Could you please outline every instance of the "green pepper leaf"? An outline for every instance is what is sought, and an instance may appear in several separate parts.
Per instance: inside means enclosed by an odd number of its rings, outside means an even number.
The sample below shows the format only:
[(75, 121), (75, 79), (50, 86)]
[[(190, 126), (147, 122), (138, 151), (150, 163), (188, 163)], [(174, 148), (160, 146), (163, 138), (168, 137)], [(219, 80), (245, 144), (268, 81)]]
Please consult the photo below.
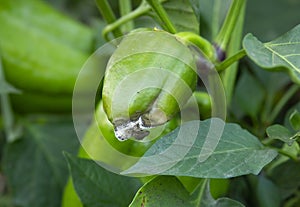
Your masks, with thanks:
[[(220, 136), (216, 148), (212, 149), (206, 145), (209, 148), (204, 148), (204, 155), (202, 150), (207, 138), (211, 144), (213, 140), (218, 139), (219, 128), (224, 122), (218, 118), (213, 118), (203, 121), (193, 121), (185, 123), (175, 130), (162, 138), (155, 143), (135, 165), (123, 172), (123, 174), (157, 174), (183, 176), (189, 176), (205, 178), (228, 178), (251, 173), (258, 174), (263, 167), (275, 158), (277, 154), (275, 150), (264, 148), (258, 139), (247, 131), (243, 129), (237, 124), (225, 124), (223, 131)], [(190, 138), (195, 136), (193, 130), (197, 132), (196, 140), (192, 143)], [(210, 153), (207, 159), (203, 160), (201, 159)], [(211, 125), (214, 121), (214, 127)], [(175, 141), (182, 139), (184, 141)], [(210, 132), (210, 127), (213, 127)]]
[(207, 207), (241, 207), (245, 206), (236, 201), (232, 200), (228, 198), (221, 198), (214, 200), (210, 192), (210, 188), (208, 183), (206, 179), (201, 180), (196, 190), (191, 194), (186, 190), (180, 181), (176, 177), (170, 176), (158, 176), (144, 185), (137, 193), (130, 207), (141, 207), (139, 206), (150, 207), (162, 206), (169, 207), (177, 206), (180, 207), (196, 207), (200, 206)]
[(244, 207), (244, 205), (237, 201), (224, 197), (225, 198), (220, 198), (216, 200), (212, 197), (210, 190), (210, 187), (208, 183), (207, 184), (202, 187), (204, 187), (204, 191), (202, 194), (201, 203), (200, 201), (200, 206), (209, 207)]
[(299, 59), (300, 53), (300, 24), (288, 32), (280, 37), (270, 42), (264, 44), (251, 34), (246, 35), (243, 41), (243, 46), (246, 51), (247, 55), (257, 64), (261, 67), (267, 70), (283, 70), (289, 73), (290, 77), (295, 83), (300, 84), (300, 63)]
[(55, 207), (60, 206), (61, 195), (68, 176), (68, 169), (61, 151), (65, 150), (74, 154), (78, 151), (78, 142), (71, 117), (51, 116), (38, 116), (29, 118), (23, 119), (24, 130), (24, 134), (21, 139), (11, 143), (8, 143), (5, 147), (3, 162), (4, 172), (7, 177), (13, 196), (14, 205), (28, 207)]
[(277, 125), (273, 125), (267, 128), (266, 132), (269, 137), (273, 139), (278, 139), (282, 141), (287, 143), (289, 145), (293, 145), (291, 144), (295, 141), (292, 139), (291, 139), (293, 136), (291, 132), (285, 127), (281, 125), (275, 124)]
[(147, 207), (154, 207), (158, 206), (171, 207), (175, 206), (178, 207), (195, 207), (193, 196), (192, 198), (189, 193), (177, 178), (172, 176), (158, 176), (149, 182), (145, 184), (142, 188), (140, 188), (135, 197), (129, 207), (138, 207), (142, 206)]
[(254, 34), (260, 39), (264, 41), (272, 40), (277, 37), (281, 34), (298, 24), (299, 24), (299, 15), (300, 1), (285, 1), (263, 0), (265, 1), (257, 0), (247, 1), (247, 10), (246, 14), (244, 31), (247, 33), (250, 32)]
[(72, 176), (73, 183), (76, 191), (82, 202), (84, 206), (89, 207), (96, 207), (100, 206), (105, 207), (112, 207), (127, 206), (140, 186), (140, 181), (134, 178), (130, 178), (118, 175), (110, 172), (97, 165), (95, 161), (91, 160), (78, 158), (70, 155), (69, 154), (65, 154)]
[(180, 0), (182, 1), (174, 0), (170, 0), (163, 4), (163, 5), (171, 20), (176, 28), (177, 32), (188, 31), (198, 34), (199, 34), (199, 24), (191, 6), (189, 0)]

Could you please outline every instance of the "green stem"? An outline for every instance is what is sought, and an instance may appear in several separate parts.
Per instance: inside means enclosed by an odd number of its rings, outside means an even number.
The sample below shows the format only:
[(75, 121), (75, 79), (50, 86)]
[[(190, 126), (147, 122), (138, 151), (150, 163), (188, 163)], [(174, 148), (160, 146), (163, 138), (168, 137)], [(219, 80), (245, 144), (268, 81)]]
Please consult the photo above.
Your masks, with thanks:
[(191, 32), (180, 32), (175, 35), (187, 41), (192, 43), (200, 49), (212, 62), (215, 62), (216, 58), (215, 51), (214, 47), (212, 46), (210, 42), (198, 35)]
[(123, 16), (117, 20), (112, 23), (108, 25), (104, 28), (102, 33), (104, 37), (107, 41), (109, 41), (109, 37), (108, 36), (110, 32), (114, 31), (122, 25), (133, 19), (134, 19), (142, 15), (143, 15), (151, 10), (151, 7), (144, 1), (143, 1), (138, 8), (137, 8), (133, 11), (124, 16)]
[(279, 153), (290, 158), (291, 159), (298, 162), (299, 160), (299, 158), (291, 152), (290, 151), (286, 151), (282, 149), (276, 149), (278, 152)]
[(269, 138), (266, 138), (261, 141), (263, 145), (269, 146), (274, 143), (275, 139), (271, 138), (267, 137)]
[(227, 47), (230, 40), (230, 38), (238, 20), (239, 15), (243, 8), (244, 4), (244, 0), (233, 0), (224, 22), (219, 33), (216, 38), (215, 43), (224, 51), (225, 51)]
[[(120, 12), (121, 16), (124, 16), (131, 12), (132, 10), (131, 0), (119, 0), (119, 4)], [(134, 28), (134, 24), (133, 21), (129, 21), (122, 26), (123, 30), (125, 33), (130, 31)]]
[(160, 1), (158, 0), (146, 0), (148, 3), (156, 13), (164, 25), (166, 30), (169, 32), (174, 34), (177, 33), (175, 27), (168, 16), (168, 15), (162, 5)]
[(219, 64), (217, 65), (216, 66), (217, 71), (221, 72), (222, 71), (229, 67), (230, 66), (234, 63), (239, 60), (245, 56), (246, 56), (246, 53), (244, 49), (242, 49), (232, 56), (228, 58)]
[(194, 203), (197, 205), (195, 206), (200, 206), (201, 201), (204, 196), (204, 195), (206, 188), (207, 185), (209, 181), (209, 179), (203, 179), (202, 182), (201, 182), (197, 185), (199, 185), (198, 189), (199, 188), (198, 192), (194, 192), (197, 193), (198, 193), (197, 198)]
[(274, 108), (271, 113), (269, 117), (270, 117), (268, 121), (270, 122), (268, 123), (273, 123), (275, 119), (278, 115), (282, 109), (289, 100), (300, 88), (300, 86), (295, 84), (293, 86), (289, 88), (289, 89), (283, 96)]
[[(96, 0), (96, 3), (99, 10), (105, 20), (108, 24), (112, 23), (116, 21), (116, 18), (107, 0)], [(121, 29), (117, 27), (118, 28), (114, 28), (114, 30), (112, 32), (115, 38), (123, 35)]]
[[(1, 108), (4, 124), (4, 128), (8, 143), (9, 142), (13, 142), (18, 136), (18, 132), (14, 129), (15, 124), (14, 115), (11, 106), (8, 93), (5, 92), (0, 94), (0, 98)], [(5, 78), (2, 66), (2, 59), (0, 55), (0, 82), (6, 84)], [(14, 89), (16, 93), (18, 90)]]

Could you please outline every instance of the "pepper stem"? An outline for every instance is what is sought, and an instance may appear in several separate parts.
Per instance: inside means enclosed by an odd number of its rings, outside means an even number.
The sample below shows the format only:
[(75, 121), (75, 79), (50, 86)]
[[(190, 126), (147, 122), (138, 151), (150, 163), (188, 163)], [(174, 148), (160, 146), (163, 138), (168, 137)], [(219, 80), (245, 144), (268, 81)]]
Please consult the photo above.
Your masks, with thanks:
[[(123, 16), (124, 16), (131, 12), (132, 10), (131, 0), (119, 0), (120, 13), (122, 17)], [(134, 23), (133, 21), (129, 21), (122, 26), (123, 32), (126, 32), (124, 33), (131, 31), (134, 27)]]
[[(112, 23), (116, 21), (116, 18), (107, 0), (96, 0), (96, 3), (99, 10), (105, 20), (108, 24)], [(123, 35), (121, 30), (119, 29), (121, 28), (116, 27), (112, 32), (114, 36), (115, 37), (119, 37)]]
[(144, 1), (143, 1), (138, 8), (137, 8), (133, 11), (129, 13), (128, 14), (123, 16), (117, 20), (110, 24), (106, 26), (103, 30), (102, 34), (105, 39), (105, 40), (109, 41), (109, 36), (108, 38), (109, 33), (114, 31), (120, 27), (122, 25), (133, 19), (145, 14), (146, 13), (151, 10), (151, 7)]
[(235, 26), (237, 23), (240, 12), (241, 12), (244, 5), (244, 0), (233, 0), (233, 2), (232, 2), (228, 13), (222, 26), (220, 31), (217, 36), (215, 40), (216, 45), (223, 51), (226, 51), (226, 49), (230, 40), (230, 38), (235, 27)]
[(167, 12), (165, 10), (161, 4), (162, 3), (158, 0), (146, 0), (147, 2), (152, 8), (156, 13), (162, 22), (164, 23), (165, 29), (169, 32), (174, 34), (177, 33), (175, 27), (168, 16)]
[(207, 58), (213, 62), (215, 62), (216, 58), (216, 55), (214, 47), (213, 47), (209, 41), (198, 35), (191, 32), (180, 32), (174, 35), (177, 36), (187, 41), (192, 43), (198, 47), (207, 57)]

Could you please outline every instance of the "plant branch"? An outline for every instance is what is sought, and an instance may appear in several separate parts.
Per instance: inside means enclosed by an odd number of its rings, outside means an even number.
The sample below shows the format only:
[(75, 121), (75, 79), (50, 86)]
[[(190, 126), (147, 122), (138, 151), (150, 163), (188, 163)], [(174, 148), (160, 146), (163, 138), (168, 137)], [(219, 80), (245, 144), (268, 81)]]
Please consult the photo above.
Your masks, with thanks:
[(219, 33), (218, 34), (215, 41), (216, 45), (221, 48), (221, 50), (225, 51), (227, 47), (231, 36), (239, 17), (240, 11), (242, 11), (242, 9), (244, 5), (244, 0), (233, 0), (224, 22)]
[(294, 154), (289, 151), (286, 151), (282, 149), (276, 149), (278, 152), (279, 153), (290, 158), (291, 159), (298, 162), (299, 160), (299, 158)]
[[(119, 0), (120, 13), (122, 17), (123, 16), (124, 16), (131, 12), (132, 10), (131, 0)], [(128, 22), (124, 24), (122, 28), (123, 30), (123, 32), (127, 32), (131, 31), (134, 27), (134, 25), (133, 21), (128, 21)]]
[(224, 70), (230, 66), (234, 63), (239, 60), (245, 56), (246, 56), (246, 53), (244, 49), (242, 49), (232, 56), (224, 60), (224, 61), (217, 65), (216, 66), (217, 71), (220, 72)]
[(175, 35), (193, 44), (199, 48), (212, 62), (215, 62), (216, 58), (215, 51), (214, 47), (211, 44), (211, 43), (202, 37), (198, 35), (191, 32), (180, 32)]
[[(18, 138), (20, 130), (16, 130), (15, 126), (15, 122), (14, 115), (12, 110), (8, 93), (6, 93), (5, 91), (2, 93), (0, 93), (0, 99), (2, 115), (3, 116), (4, 128), (7, 139), (8, 142), (12, 142)], [(5, 79), (4, 72), (2, 66), (2, 59), (0, 55), (0, 83), (5, 84), (6, 84)], [(16, 93), (20, 92), (16, 89), (14, 88), (10, 89)]]
[(166, 28), (167, 31), (174, 34), (177, 33), (175, 27), (168, 16), (168, 15), (165, 10), (161, 4), (162, 3), (158, 0), (146, 0), (148, 3), (156, 13)]
[(137, 8), (133, 11), (124, 16), (123, 16), (117, 20), (112, 23), (108, 25), (104, 28), (102, 33), (104, 37), (108, 42), (109, 40), (108, 34), (111, 32), (112, 32), (122, 25), (129, 21), (142, 15), (143, 15), (151, 10), (151, 7), (144, 1), (143, 1), (138, 8)]
[[(116, 18), (107, 0), (96, 0), (96, 3), (99, 10), (103, 17), (107, 23), (108, 24), (112, 23), (116, 21)], [(117, 27), (113, 29), (112, 32), (115, 38), (123, 35), (121, 30), (119, 30), (121, 29)]]

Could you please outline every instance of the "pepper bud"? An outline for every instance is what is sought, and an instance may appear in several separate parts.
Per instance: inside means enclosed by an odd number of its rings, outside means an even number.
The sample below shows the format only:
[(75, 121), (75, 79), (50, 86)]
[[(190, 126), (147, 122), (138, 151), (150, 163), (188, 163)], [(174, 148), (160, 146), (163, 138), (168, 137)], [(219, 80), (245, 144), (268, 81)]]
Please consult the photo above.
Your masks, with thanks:
[(107, 65), (102, 94), (104, 108), (109, 120), (114, 124), (116, 137), (120, 140), (125, 140), (134, 137), (141, 140), (149, 134), (148, 129), (149, 128), (164, 124), (177, 114), (190, 97), (196, 86), (197, 78), (196, 67), (193, 54), (181, 38), (160, 30), (151, 30), (153, 31), (133, 32), (124, 37), (111, 57)]

